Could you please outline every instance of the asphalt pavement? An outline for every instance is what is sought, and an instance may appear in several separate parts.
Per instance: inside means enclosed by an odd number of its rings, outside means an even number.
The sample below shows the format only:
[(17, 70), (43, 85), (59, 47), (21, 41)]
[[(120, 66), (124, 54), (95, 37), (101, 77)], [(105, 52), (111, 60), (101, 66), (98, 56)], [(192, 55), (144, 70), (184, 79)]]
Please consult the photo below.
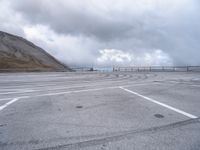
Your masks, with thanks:
[(104, 72), (81, 72), (77, 73), (57, 72), (46, 73), (0, 73), (0, 149), (3, 150), (55, 150), (65, 149), (74, 150), (148, 150), (200, 150), (200, 144), (200, 73), (190, 72)]

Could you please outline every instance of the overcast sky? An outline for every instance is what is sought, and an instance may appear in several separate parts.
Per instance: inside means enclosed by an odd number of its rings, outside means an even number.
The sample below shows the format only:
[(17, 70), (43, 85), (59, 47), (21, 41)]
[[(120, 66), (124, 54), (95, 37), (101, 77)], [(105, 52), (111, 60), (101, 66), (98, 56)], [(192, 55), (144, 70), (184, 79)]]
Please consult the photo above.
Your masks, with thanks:
[(200, 65), (200, 0), (54, 0), (0, 0), (0, 30), (21, 36), (33, 42), (53, 55), (53, 56), (67, 64), (72, 65), (84, 66), (89, 65), (101, 65), (101, 66), (116, 65)]

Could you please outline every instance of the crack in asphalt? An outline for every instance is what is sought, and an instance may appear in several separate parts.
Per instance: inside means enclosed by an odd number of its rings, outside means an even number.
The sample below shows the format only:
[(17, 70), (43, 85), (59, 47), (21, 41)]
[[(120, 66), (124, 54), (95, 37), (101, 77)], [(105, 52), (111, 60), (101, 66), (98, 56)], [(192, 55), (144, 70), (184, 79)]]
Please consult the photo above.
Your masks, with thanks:
[(124, 139), (131, 138), (135, 135), (140, 134), (145, 134), (168, 130), (184, 126), (191, 124), (200, 123), (200, 118), (195, 118), (197, 119), (190, 119), (174, 123), (166, 125), (155, 127), (145, 129), (137, 130), (121, 131), (123, 132), (110, 133), (106, 136), (105, 134), (93, 135), (97, 138), (93, 139), (79, 142), (74, 143), (58, 145), (50, 147), (35, 149), (36, 150), (50, 150), (67, 149), (74, 149), (86, 147), (97, 145), (106, 144), (104, 143), (119, 141)]

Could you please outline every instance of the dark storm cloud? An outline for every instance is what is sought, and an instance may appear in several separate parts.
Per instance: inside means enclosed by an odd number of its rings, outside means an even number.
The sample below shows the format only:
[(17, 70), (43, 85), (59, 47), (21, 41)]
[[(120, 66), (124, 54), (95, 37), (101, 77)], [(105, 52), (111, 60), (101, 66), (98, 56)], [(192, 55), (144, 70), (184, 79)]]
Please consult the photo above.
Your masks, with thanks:
[[(47, 0), (6, 0), (10, 3), (9, 7), (12, 12), (15, 12), (24, 19), (21, 25), (24, 30), (23, 26), (33, 26), (34, 29), (26, 28), (27, 36), (34, 33), (34, 35), (30, 37), (37, 41), (35, 33), (43, 32), (40, 36), (44, 37), (42, 40), (48, 39), (50, 34), (55, 35), (51, 38), (57, 42), (49, 43), (47, 41), (47, 49), (51, 49), (51, 45), (56, 49), (61, 49), (57, 56), (60, 57), (65, 53), (73, 53), (75, 50), (73, 57), (74, 59), (77, 53), (81, 53), (82, 55), (77, 55), (78, 60), (86, 61), (89, 60), (94, 61), (98, 57), (100, 49), (107, 49), (102, 52), (108, 52), (108, 48), (114, 53), (113, 49), (120, 50), (125, 53), (121, 55), (135, 54), (143, 61), (142, 56), (156, 53), (158, 50), (169, 56), (175, 64), (182, 65), (188, 64), (195, 65), (200, 64), (200, 46), (199, 42), (200, 36), (200, 15), (199, 13), (200, 9), (198, 0), (121, 0), (117, 1), (111, 0), (86, 0), (82, 1), (66, 0), (59, 0), (55, 1)], [(47, 26), (45, 33), (41, 29), (38, 25)], [(55, 40), (60, 38), (65, 42), (62, 43), (57, 41)], [(83, 55), (82, 51), (84, 51), (88, 55), (81, 56)], [(122, 52), (114, 51), (120, 54)], [(19, 25), (19, 21), (15, 21)], [(66, 50), (62, 51), (62, 47)], [(7, 24), (11, 23), (9, 20)], [(40, 45), (41, 40), (38, 44)]]
[[(48, 25), (57, 32), (63, 34), (70, 34), (77, 35), (82, 34), (86, 36), (91, 36), (98, 39), (107, 41), (108, 40), (118, 38), (122, 38), (130, 35), (129, 34), (134, 25), (129, 20), (125, 20), (123, 17), (118, 14), (111, 15), (111, 16), (104, 14), (102, 16), (101, 12), (95, 12), (99, 10), (88, 9), (87, 6), (83, 6), (79, 5), (75, 6), (69, 0), (69, 4), (65, 1), (57, 1), (52, 4), (48, 1), (44, 0), (45, 1), (39, 1), (37, 0), (33, 1), (19, 0), (19, 3), (13, 3), (13, 7), (29, 20), (31, 23), (40, 24), (46, 24)], [(80, 3), (84, 5), (84, 1)]]

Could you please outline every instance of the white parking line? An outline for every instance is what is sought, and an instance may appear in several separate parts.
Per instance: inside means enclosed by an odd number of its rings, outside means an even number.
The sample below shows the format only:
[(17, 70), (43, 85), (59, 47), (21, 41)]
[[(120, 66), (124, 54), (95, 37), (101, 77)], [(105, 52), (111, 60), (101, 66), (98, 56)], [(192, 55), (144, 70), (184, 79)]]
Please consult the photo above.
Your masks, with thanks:
[(108, 87), (102, 88), (90, 89), (82, 90), (72, 91), (64, 92), (54, 93), (44, 94), (33, 96), (24, 96), (15, 98), (5, 104), (1, 106), (0, 107), (0, 111), (1, 111), (13, 103), (19, 100), (20, 99), (34, 97), (50, 96), (58, 95), (67, 94), (74, 93), (85, 92), (96, 91), (108, 89), (112, 89), (119, 88), (118, 86), (114, 87)]
[[(93, 89), (77, 90), (64, 92), (50, 93), (37, 95), (31, 96), (23, 96), (15, 98), (8, 98), (0, 99), (0, 101), (5, 101), (12, 100), (2, 106), (0, 106), (0, 111), (2, 110), (11, 104), (15, 102), (20, 99), (35, 97), (51, 96), (58, 95), (68, 94), (75, 93), (85, 92), (96, 91), (108, 89), (115, 89), (120, 87), (118, 86), (115, 86), (111, 87), (106, 87)], [(147, 85), (145, 84), (141, 83), (143, 84), (126, 85), (125, 87), (134, 86)], [(36, 90), (34, 91), (38, 91), (40, 90)]]
[(200, 87), (200, 85), (188, 85), (191, 86), (196, 87)]
[(0, 107), (0, 111), (2, 111), (2, 110), (10, 105), (20, 99), (16, 98), (14, 98), (14, 99), (1, 106)]
[(96, 91), (110, 89), (115, 89), (120, 87), (116, 86), (113, 86), (115, 87), (106, 87), (102, 88), (90, 89), (81, 90), (69, 91), (65, 92), (51, 93), (44, 94), (32, 96), (29, 97), (38, 97), (49, 96), (60, 95), (67, 94), (76, 93), (85, 92)]
[[(0, 111), (2, 110), (11, 104), (15, 102), (20, 99), (35, 97), (51, 96), (67, 94), (74, 93), (86, 92), (95, 91), (110, 89), (114, 89), (119, 88), (124, 90), (128, 92), (143, 98), (147, 100), (162, 106), (172, 110), (186, 116), (190, 118), (198, 118), (198, 117), (191, 114), (187, 113), (183, 111), (168, 105), (157, 101), (155, 100), (140, 94), (127, 89), (125, 87), (139, 86), (146, 85), (146, 83), (141, 83), (143, 84), (137, 84), (129, 85), (119, 86), (107, 87), (99, 88), (95, 88), (79, 90), (69, 91), (63, 92), (51, 93), (29, 96), (25, 96), (14, 98), (8, 98), (0, 99), (0, 101), (7, 100), (12, 100), (7, 103), (1, 106), (0, 107)], [(157, 83), (152, 83), (155, 84), (159, 84)]]
[(24, 91), (20, 91), (8, 92), (0, 93), (0, 95), (3, 95), (14, 94), (27, 93), (34, 92), (36, 90), (28, 90)]
[(169, 109), (174, 111), (178, 113), (193, 119), (198, 118), (198, 117), (188, 113), (181, 110), (168, 105), (160, 102), (151, 98), (148, 97), (140, 94), (136, 92), (130, 90), (123, 87), (118, 87), (121, 89), (122, 89), (127, 92), (131, 93), (135, 95), (143, 98), (144, 99), (154, 103), (162, 106)]
[[(32, 92), (45, 91), (60, 90), (62, 90), (74, 88), (83, 88), (97, 86), (103, 86), (106, 84), (93, 83), (95, 84), (78, 84), (74, 86), (54, 86), (50, 88), (49, 86), (33, 87), (31, 89), (25, 88), (27, 89), (5, 89), (8, 90), (14, 90), (12, 91), (7, 91), (10, 92), (20, 92), (24, 93), (21, 91), (28, 91)], [(127, 85), (128, 84), (124, 85), (119, 85), (125, 87), (140, 86), (152, 84), (150, 85), (158, 84), (162, 84), (160, 83), (156, 83), (149, 82), (145, 83), (134, 83)]]
[[(0, 106), (0, 111), (1, 111), (10, 105), (19, 100), (23, 98), (29, 98), (29, 96), (23, 96), (21, 97), (17, 97), (12, 99), (11, 98), (9, 102), (5, 103), (5, 104)], [(2, 98), (1, 100), (3, 100)], [(5, 98), (5, 100), (6, 100), (6, 99)]]
[(129, 87), (140, 86), (149, 85), (153, 85), (162, 84), (160, 83), (155, 83), (150, 82), (146, 83), (142, 83), (129, 85), (123, 85), (119, 87)]
[(182, 82), (174, 81), (170, 81), (167, 83), (177, 83), (187, 85), (187, 86), (200, 87), (200, 85), (195, 84), (191, 84), (187, 82)]
[[(119, 88), (118, 86), (114, 86), (112, 87), (96, 88), (87, 89), (81, 90), (68, 91), (64, 92), (60, 92), (52, 93), (42, 94), (31, 96), (29, 97), (37, 97), (46, 96), (59, 95), (66, 94), (75, 93), (84, 92), (95, 91), (102, 90), (106, 89)], [(78, 87), (82, 88), (86, 87), (85, 88), (87, 87), (98, 86), (100, 85), (90, 85), (92, 86), (87, 85), (87, 86), (85, 85), (83, 86), (76, 86), (68, 87), (58, 88), (54, 88), (47, 90), (44, 89), (40, 90), (35, 90), (36, 93), (36, 91), (38, 92), (42, 91), (46, 92), (44, 91), (59, 90), (63, 90), (71, 88), (78, 88)], [(152, 84), (160, 84), (158, 83), (144, 83), (140, 84), (126, 85), (125, 85), (122, 87), (127, 87), (140, 86)]]
[(11, 98), (3, 98), (5, 99), (0, 99), (0, 101), (7, 101), (13, 99)]
[(3, 88), (1, 86), (0, 92), (13, 92), (18, 91), (16, 92), (21, 91), (25, 91), (34, 90), (31, 88), (7, 88), (9, 87), (5, 88), (7, 87)]

